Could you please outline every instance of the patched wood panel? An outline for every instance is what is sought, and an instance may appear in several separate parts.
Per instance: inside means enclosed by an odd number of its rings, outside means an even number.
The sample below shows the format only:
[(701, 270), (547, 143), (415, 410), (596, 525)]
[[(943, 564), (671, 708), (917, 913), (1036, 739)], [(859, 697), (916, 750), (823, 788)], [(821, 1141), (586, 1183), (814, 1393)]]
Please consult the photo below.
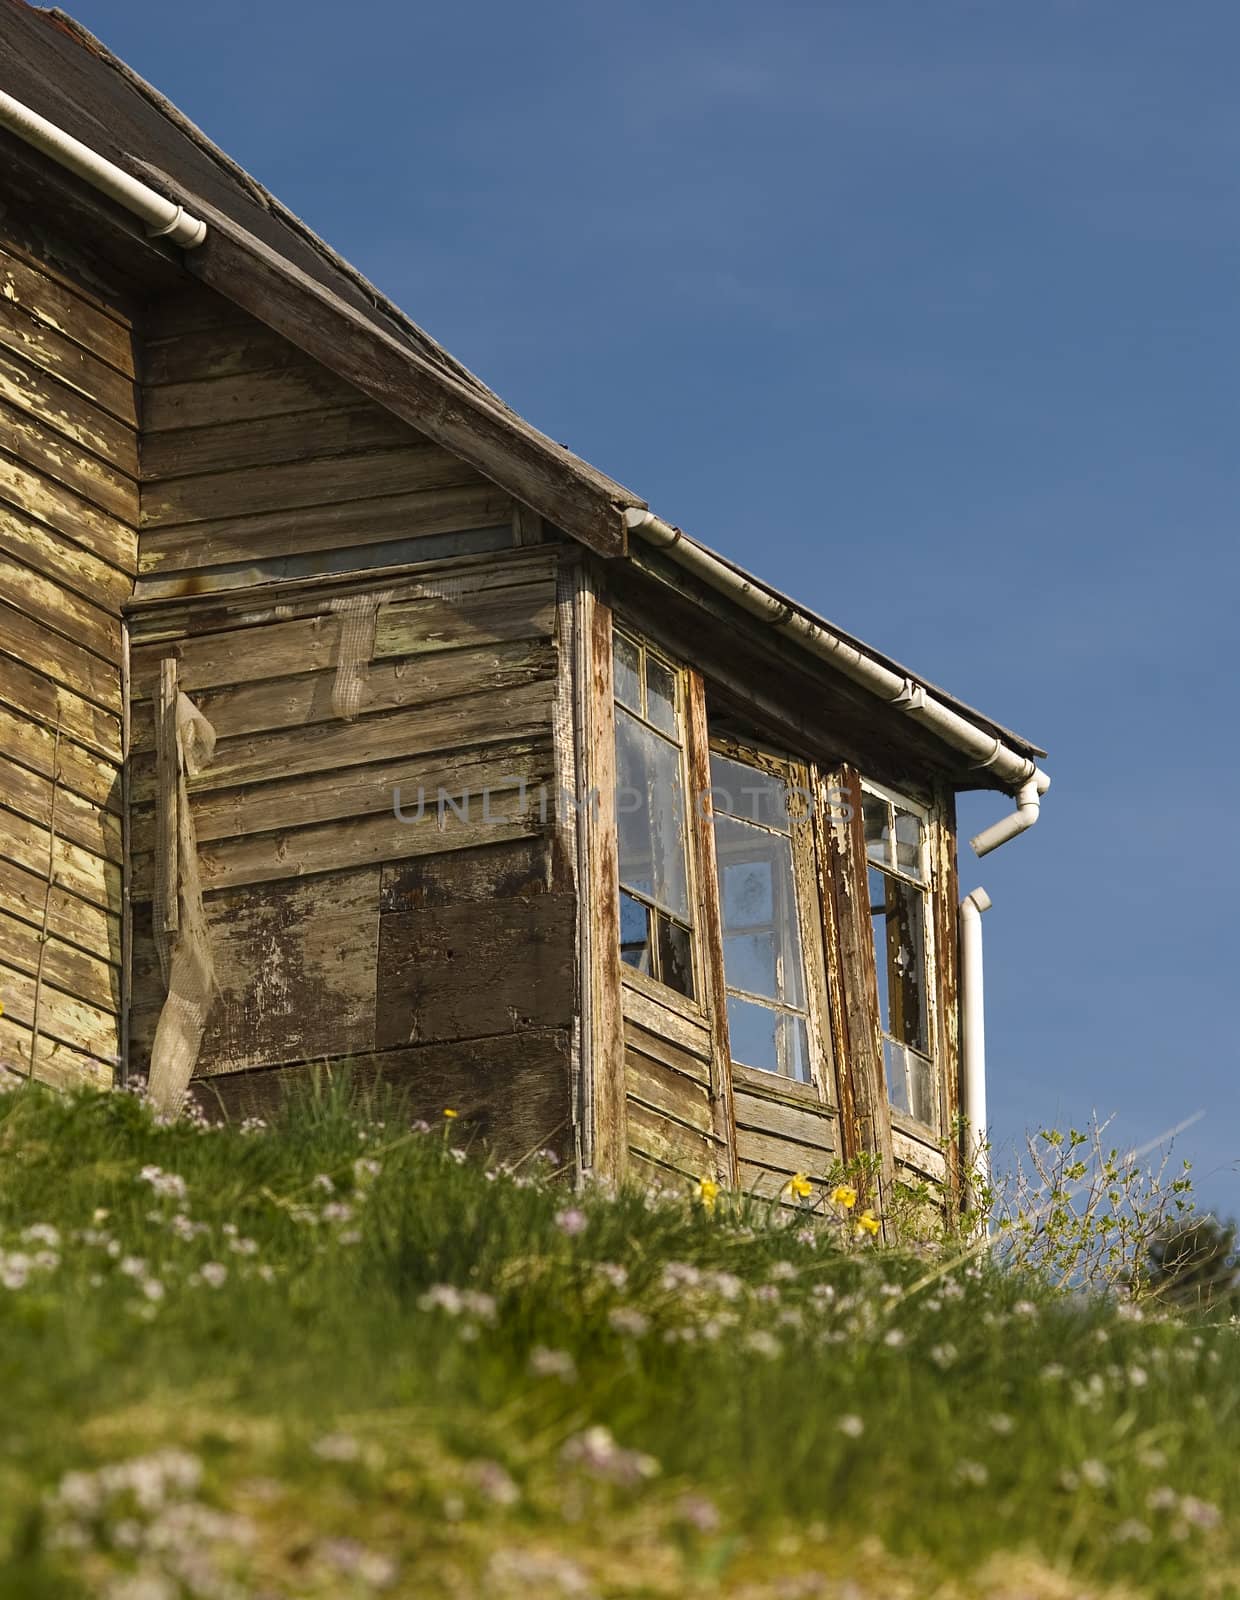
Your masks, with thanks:
[(82, 497), (98, 508), (129, 523), (135, 521), (138, 505), (138, 489), (136, 480), (52, 429), (42, 418), (27, 415), (22, 409), (0, 402), (0, 437), (7, 452), (39, 473)]
[(575, 907), (570, 894), (542, 894), (490, 901), (482, 915), (475, 903), (425, 907), (413, 912), (385, 912), (380, 921), (378, 1047), (440, 1042), (480, 1033), (510, 1033), (571, 1024), (575, 999)]
[(381, 912), (413, 913), (425, 907), (440, 907), (467, 904), (476, 906), (496, 900), (543, 894), (572, 882), (568, 872), (557, 872), (551, 837), (547, 832), (522, 839), (488, 843), (472, 850), (445, 856), (428, 856), (384, 866), (381, 887)]
[(90, 501), (14, 458), (0, 453), (0, 498), (24, 514), (42, 521), (64, 536), (77, 542), (111, 564), (129, 573), (136, 572), (138, 544), (136, 531), (117, 517), (101, 509)]
[(138, 471), (137, 437), (133, 427), (120, 421), (34, 364), (0, 347), (0, 400), (45, 424), (57, 434), (114, 466), (118, 471), (136, 481)]
[[(355, 872), (339, 872), (304, 883), (272, 883), (205, 896), (204, 906), (219, 992), (210, 1014), (196, 1073), (202, 1077), (250, 1066), (370, 1051), (374, 1046), (378, 873), (374, 868)], [(139, 1065), (146, 1059), (165, 991), (150, 930), (149, 907), (135, 915), (133, 1043)]]
[(100, 657), (112, 670), (120, 655), (121, 625), (119, 618), (83, 599), (72, 591), (20, 562), (0, 555), (0, 600), (39, 623), (49, 632), (76, 642)]

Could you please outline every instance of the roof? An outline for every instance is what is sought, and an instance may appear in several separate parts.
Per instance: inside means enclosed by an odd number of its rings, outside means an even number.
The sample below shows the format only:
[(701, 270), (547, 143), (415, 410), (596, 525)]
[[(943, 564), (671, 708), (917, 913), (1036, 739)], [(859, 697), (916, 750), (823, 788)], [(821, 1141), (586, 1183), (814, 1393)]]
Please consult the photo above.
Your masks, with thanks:
[[(26, 0), (1, 0), (0, 86), (111, 161), (184, 205), (209, 223), (206, 243), (183, 256), (186, 268), (464, 459), (575, 537), (609, 557), (626, 553), (623, 511), (647, 502), (529, 424), (229, 157), (173, 105), (64, 11), (32, 7)], [(876, 661), (916, 681), (957, 712), (1031, 758), (1045, 752), (728, 561), (730, 568), (803, 617), (825, 627)]]

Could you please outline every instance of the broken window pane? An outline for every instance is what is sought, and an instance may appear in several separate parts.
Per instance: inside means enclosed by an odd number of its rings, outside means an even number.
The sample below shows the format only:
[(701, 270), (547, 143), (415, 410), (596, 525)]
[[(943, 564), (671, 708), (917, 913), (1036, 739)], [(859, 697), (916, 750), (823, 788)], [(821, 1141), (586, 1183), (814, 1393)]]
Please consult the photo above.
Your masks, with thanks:
[(619, 707), (616, 713), (617, 766), (616, 810), (619, 839), (619, 878), (622, 886), (648, 896), (656, 904), (685, 922), (690, 921), (686, 862), (685, 813), (680, 750)]
[(640, 715), (642, 711), (640, 664), (640, 651), (636, 644), (619, 633), (613, 633), (613, 656), (614, 692), (616, 700)]

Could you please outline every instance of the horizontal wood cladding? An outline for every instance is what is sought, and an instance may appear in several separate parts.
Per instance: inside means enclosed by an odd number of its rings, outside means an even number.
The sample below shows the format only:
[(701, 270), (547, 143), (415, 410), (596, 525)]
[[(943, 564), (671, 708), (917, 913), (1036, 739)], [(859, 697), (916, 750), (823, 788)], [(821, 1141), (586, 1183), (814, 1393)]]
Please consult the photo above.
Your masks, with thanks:
[(305, 1093), (314, 1082), (344, 1081), (359, 1095), (385, 1090), (395, 1098), (402, 1115), (442, 1127), (444, 1108), (455, 1109), (454, 1142), (517, 1163), (548, 1147), (563, 1159), (571, 1149), (570, 1035), (563, 1029), (534, 1029), (518, 1034), (504, 1033), (372, 1053), (362, 1057), (333, 1060), (314, 1059), (299, 1064), (213, 1076), (195, 1085), (195, 1095), (210, 1113), (235, 1117), (276, 1115), (290, 1094)]
[(172, 597), (331, 572), (360, 570), (515, 544), (513, 500), (459, 457), (433, 443), (390, 411), (327, 373), (295, 346), (203, 289), (197, 300), (181, 295), (158, 313), (144, 350), (140, 596)]
[(69, 246), (57, 248), (55, 268), (30, 251), (30, 236), (8, 215), (0, 223), (0, 998), (0, 1058), (51, 1083), (109, 1082), (120, 1048), (122, 859), (122, 607), (131, 593), (137, 565), (138, 457), (132, 328), (126, 310), (108, 300), (85, 262), (76, 281)]
[(635, 1157), (668, 1176), (694, 1180), (726, 1176), (729, 1155), (715, 1130), (711, 1094), (711, 1036), (706, 1024), (684, 1014), (675, 1004), (662, 1002), (653, 984), (646, 990), (627, 980), (622, 983), (626, 1125), (630, 1164)]
[[(326, 1056), (357, 1058), (478, 1039), (544, 1039), (549, 1071), (559, 1074), (574, 1013), (576, 901), (571, 878), (557, 861), (552, 716), (557, 671), (554, 550), (538, 548), (345, 593), (324, 586), (273, 605), (249, 600), (141, 610), (133, 616), (131, 824), (135, 926), (133, 1048), (139, 1066), (149, 1048), (164, 991), (145, 904), (152, 892), (155, 836), (154, 699), (161, 658), (177, 656), (179, 685), (216, 729), (215, 757), (188, 785), (220, 1000), (209, 1023), (197, 1072), (207, 1079)], [(482, 1107), (467, 1078), (451, 1078), (445, 1054), (432, 1079)], [(557, 1126), (569, 1112), (566, 1072), (555, 1099)]]

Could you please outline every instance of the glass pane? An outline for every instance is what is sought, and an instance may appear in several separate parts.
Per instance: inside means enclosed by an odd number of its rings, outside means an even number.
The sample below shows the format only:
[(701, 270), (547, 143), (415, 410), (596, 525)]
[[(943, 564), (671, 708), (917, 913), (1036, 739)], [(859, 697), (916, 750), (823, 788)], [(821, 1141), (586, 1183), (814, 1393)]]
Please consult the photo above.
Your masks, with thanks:
[(691, 935), (688, 929), (657, 912), (653, 914), (657, 930), (659, 957), (659, 981), (681, 994), (693, 999), (694, 993)]
[(872, 914), (874, 919), (876, 968), (878, 979), (881, 1025), (886, 1033), (924, 1053), (929, 1054), (926, 956), (925, 943), (925, 891), (871, 869), (869, 876)]
[(889, 843), (890, 831), (890, 808), (885, 800), (863, 790), (863, 817), (867, 854), (871, 860), (890, 865)]
[(912, 1114), (918, 1121), (938, 1129), (938, 1100), (933, 1063), (925, 1058), (910, 1051), (906, 1055), (911, 1090)]
[(903, 1046), (886, 1037), (883, 1042), (884, 1062), (889, 1100), (893, 1108), (907, 1115), (912, 1115), (906, 1067), (906, 1052)]
[(886, 922), (886, 876), (871, 867), (868, 874), (869, 884), (869, 895), (873, 920), (875, 955), (875, 967), (878, 986), (880, 1027), (885, 1034), (891, 1032), (889, 997)]
[(711, 781), (715, 811), (786, 832), (790, 829), (789, 812), (790, 799), (798, 815), (805, 811), (808, 803), (801, 795), (791, 795), (784, 778), (713, 753), (711, 759)]
[(731, 1056), (733, 1062), (773, 1073), (779, 1073), (778, 1029), (780, 1014), (758, 1003), (743, 1000), (730, 996), (728, 1000), (728, 1015)]
[(795, 1081), (807, 1083), (811, 1081), (808, 1035), (804, 1017), (786, 1014), (782, 1018), (784, 1061), (785, 1074)]
[(622, 892), (620, 896), (620, 936), (621, 958), (625, 964), (649, 975), (652, 971), (648, 921), (649, 914), (646, 906)]
[(920, 818), (909, 812), (901, 810), (897, 805), (894, 809), (895, 822), (896, 864), (899, 870), (920, 879), (923, 875), (922, 850), (923, 826)]
[(723, 928), (725, 939), (725, 980), (729, 987), (766, 995), (799, 1009), (805, 1005), (805, 987), (790, 839), (728, 816), (717, 816), (714, 831), (722, 889)]
[(674, 737), (677, 733), (676, 714), (676, 682), (674, 673), (648, 654), (646, 667), (647, 719), (657, 727)]
[(778, 999), (776, 953), (774, 937), (771, 933), (726, 935), (723, 942), (726, 980), (729, 987), (772, 999)]
[(679, 750), (620, 708), (616, 711), (617, 773), (616, 807), (619, 851), (619, 878), (622, 886), (632, 888), (648, 883), (650, 899), (685, 922), (690, 923), (685, 846), (685, 809)]
[(619, 633), (613, 633), (613, 657), (614, 691), (616, 700), (641, 714), (640, 653), (636, 645)]

